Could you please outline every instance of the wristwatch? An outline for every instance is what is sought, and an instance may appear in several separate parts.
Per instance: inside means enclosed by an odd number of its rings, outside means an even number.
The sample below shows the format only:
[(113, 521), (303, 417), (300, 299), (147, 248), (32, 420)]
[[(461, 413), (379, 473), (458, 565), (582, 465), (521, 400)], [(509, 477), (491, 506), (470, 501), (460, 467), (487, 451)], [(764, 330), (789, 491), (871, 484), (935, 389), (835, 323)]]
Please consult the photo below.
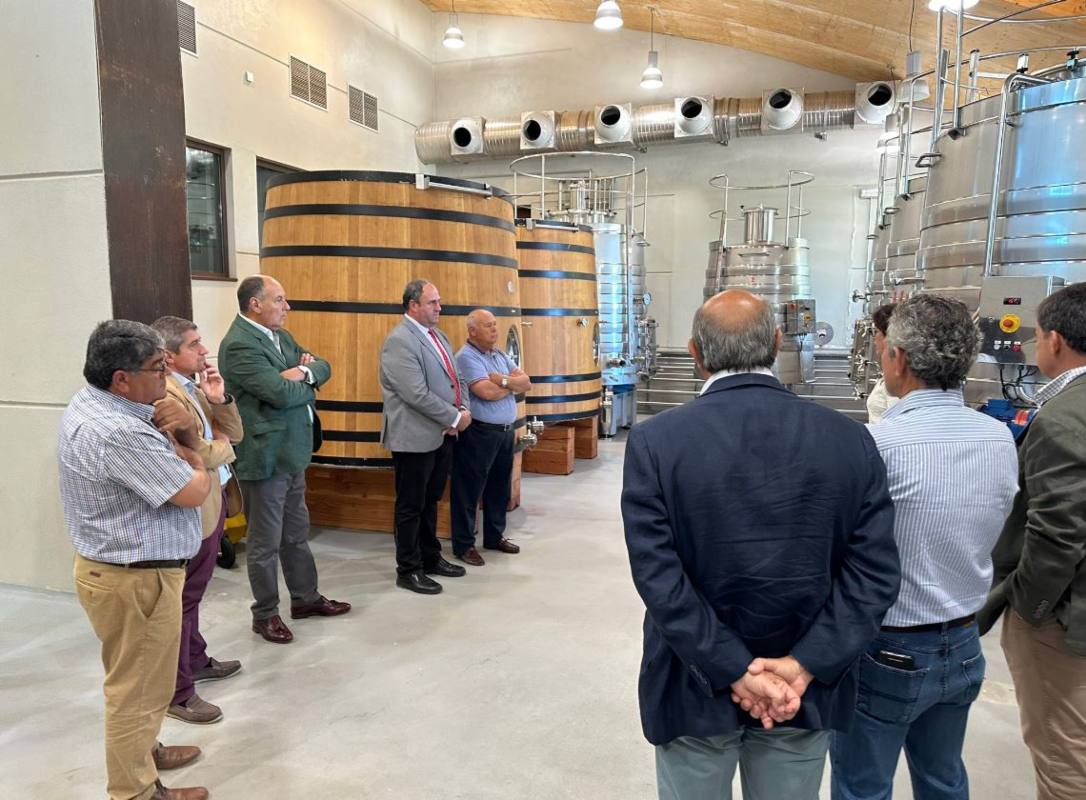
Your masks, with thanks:
[(501, 379), (501, 387), (503, 388), (507, 388), (508, 386), (509, 380), (508, 376), (504, 375), (503, 375)]

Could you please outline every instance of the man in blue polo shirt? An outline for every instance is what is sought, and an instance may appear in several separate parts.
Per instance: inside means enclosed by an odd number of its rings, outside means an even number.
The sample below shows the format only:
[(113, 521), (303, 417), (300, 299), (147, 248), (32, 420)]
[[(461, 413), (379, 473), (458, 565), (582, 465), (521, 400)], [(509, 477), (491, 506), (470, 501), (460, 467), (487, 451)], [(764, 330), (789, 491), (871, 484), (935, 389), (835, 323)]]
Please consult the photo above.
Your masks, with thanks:
[(495, 317), (486, 309), (477, 309), (468, 314), (468, 343), (456, 353), (457, 366), (469, 387), (472, 425), (460, 433), (454, 448), (451, 487), (451, 519), (453, 552), (457, 558), (472, 566), (483, 566), (485, 562), (475, 547), (475, 513), (481, 499), (483, 506), (483, 547), (511, 554), (519, 553), (519, 547), (504, 537), (514, 451), (516, 408), (515, 394), (528, 391), (531, 387), (530, 379), (497, 348), (498, 329)]

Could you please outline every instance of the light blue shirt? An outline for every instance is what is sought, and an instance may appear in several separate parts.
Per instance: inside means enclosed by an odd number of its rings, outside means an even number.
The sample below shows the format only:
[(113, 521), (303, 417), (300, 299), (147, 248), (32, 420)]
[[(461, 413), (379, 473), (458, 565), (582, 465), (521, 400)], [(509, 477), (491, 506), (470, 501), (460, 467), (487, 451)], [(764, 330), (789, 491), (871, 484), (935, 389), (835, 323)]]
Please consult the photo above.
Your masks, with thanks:
[[(488, 380), (489, 373), (495, 372), (507, 375), (514, 369), (506, 355), (495, 347), (485, 354), (469, 342), (462, 347), (456, 354), (457, 367), (469, 386), (481, 380)], [(486, 400), (469, 391), (470, 403), (469, 409), (474, 420), (494, 424), (510, 424), (516, 421), (516, 400), (513, 392), (498, 400)]]
[(889, 491), (895, 507), (894, 535), (899, 551), (902, 576), (900, 594), (882, 624), (902, 627), (945, 622), (975, 613), (985, 603), (993, 572), (991, 554), (1018, 488), (1017, 452), (1011, 432), (1004, 423), (966, 407), (960, 390), (925, 389), (911, 392), (887, 411), (881, 423), (867, 426), (887, 467)]

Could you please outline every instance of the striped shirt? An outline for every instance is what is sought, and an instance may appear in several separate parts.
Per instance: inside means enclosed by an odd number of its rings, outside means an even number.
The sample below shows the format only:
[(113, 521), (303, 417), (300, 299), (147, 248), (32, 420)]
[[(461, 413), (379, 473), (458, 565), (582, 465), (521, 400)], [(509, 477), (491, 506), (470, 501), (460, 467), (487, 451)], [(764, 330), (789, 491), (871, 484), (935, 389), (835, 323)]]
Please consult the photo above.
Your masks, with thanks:
[(991, 555), (1018, 488), (1017, 453), (1011, 432), (1003, 423), (964, 406), (962, 392), (927, 389), (910, 392), (888, 411), (880, 424), (867, 426), (886, 465), (890, 492), (895, 508), (894, 534), (901, 560), (902, 581), (899, 595), (882, 624), (901, 627), (943, 622), (973, 614), (983, 605), (990, 588), (993, 570)]
[(177, 507), (167, 502), (192, 479), (193, 469), (177, 455), (166, 436), (153, 427), (153, 406), (136, 403), (88, 385), (73, 397), (61, 421), (58, 446), (60, 491), (69, 532), (76, 551), (88, 559), (114, 564), (191, 558), (199, 549), (202, 539), (200, 509)]

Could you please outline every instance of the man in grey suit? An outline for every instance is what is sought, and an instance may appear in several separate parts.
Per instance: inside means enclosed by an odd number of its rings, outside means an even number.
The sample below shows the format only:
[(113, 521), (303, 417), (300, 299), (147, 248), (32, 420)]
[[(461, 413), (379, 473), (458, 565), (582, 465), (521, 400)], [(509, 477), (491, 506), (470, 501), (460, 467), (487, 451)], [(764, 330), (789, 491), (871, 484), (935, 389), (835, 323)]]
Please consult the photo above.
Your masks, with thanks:
[(392, 452), (395, 474), (396, 498), (394, 515), (397, 567), (397, 586), (423, 594), (440, 594), (442, 586), (428, 576), (460, 577), (466, 570), (445, 560), (437, 536), (437, 506), (449, 477), (453, 438), (472, 422), (467, 406), (468, 387), (456, 367), (452, 348), (446, 336), (437, 327), (441, 309), (438, 287), (426, 280), (413, 280), (405, 287), (402, 299), (405, 317), (386, 338), (381, 351), (380, 378), (383, 395), (383, 422), (380, 442)]

